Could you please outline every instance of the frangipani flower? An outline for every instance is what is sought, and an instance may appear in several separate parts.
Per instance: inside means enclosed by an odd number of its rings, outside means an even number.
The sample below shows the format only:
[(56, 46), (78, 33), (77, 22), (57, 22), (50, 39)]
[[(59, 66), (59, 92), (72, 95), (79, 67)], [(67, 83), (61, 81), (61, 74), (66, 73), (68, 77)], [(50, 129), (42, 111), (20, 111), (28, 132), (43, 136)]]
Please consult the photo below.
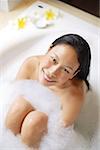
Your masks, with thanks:
[(33, 20), (34, 25), (38, 28), (45, 28), (51, 25), (54, 25), (56, 20), (59, 16), (59, 12), (60, 11), (56, 10), (50, 8), (48, 9), (43, 10), (43, 14), (42, 12), (40, 13), (38, 13), (40, 12), (36, 13), (36, 17), (37, 15), (38, 14), (38, 18), (35, 17), (33, 18), (34, 22)]
[(24, 29), (26, 25), (26, 18), (25, 17), (23, 18), (18, 18), (17, 25), (18, 25), (18, 29)]
[(56, 18), (56, 14), (53, 10), (49, 9), (44, 12), (44, 16), (46, 20), (54, 20)]
[(41, 10), (42, 11), (38, 10), (32, 11), (34, 12), (27, 15), (18, 17), (17, 19), (11, 22), (10, 23), (10, 24), (13, 28), (18, 30), (21, 29), (29, 28), (34, 27), (41, 28), (45, 28), (49, 26), (54, 25), (56, 23), (56, 19), (60, 18), (59, 17), (59, 10), (57, 9), (47, 8), (49, 9)]

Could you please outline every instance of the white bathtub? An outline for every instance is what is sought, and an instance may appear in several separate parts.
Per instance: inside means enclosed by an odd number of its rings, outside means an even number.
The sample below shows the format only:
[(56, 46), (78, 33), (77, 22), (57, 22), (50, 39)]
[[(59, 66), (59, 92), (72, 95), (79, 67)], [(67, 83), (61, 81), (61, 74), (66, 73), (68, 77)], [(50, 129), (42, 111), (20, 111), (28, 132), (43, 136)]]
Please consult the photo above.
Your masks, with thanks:
[[(74, 23), (76, 22), (75, 18), (74, 19), (69, 17), (68, 19), (67, 17), (67, 24), (65, 20), (65, 27), (62, 23), (62, 29), (64, 30), (61, 30), (61, 24), (55, 28), (53, 28), (41, 30), (38, 29), (35, 31), (28, 30), (24, 32), (19, 32), (15, 31), (10, 34), (12, 35), (7, 35), (11, 33), (10, 32), (7, 28), (2, 31), (0, 35), (0, 41), (2, 41), (0, 48), (0, 85), (1, 87), (3, 83), (7, 81), (12, 81), (15, 77), (23, 61), (28, 57), (32, 55), (40, 55), (46, 53), (50, 45), (55, 39), (64, 34), (71, 33), (75, 33), (80, 35), (84, 37), (88, 42), (91, 48), (91, 52), (92, 56), (90, 74), (89, 79), (92, 89), (87, 95), (87, 99), (79, 118), (76, 124), (76, 127), (83, 136), (88, 138), (91, 139), (93, 138), (93, 144), (91, 149), (94, 150), (99, 150), (100, 148), (100, 124), (99, 120), (100, 110), (100, 95), (99, 93), (100, 85), (99, 58), (99, 35), (97, 34), (99, 29), (96, 29), (94, 26), (88, 25), (85, 21), (84, 26), (77, 17), (76, 20), (80, 22), (79, 29), (75, 28)], [(69, 21), (71, 22), (72, 20), (72, 23), (68, 23)], [(60, 26), (60, 31), (59, 29)]]
[[(1, 64), (1, 71), (0, 75), (1, 79), (1, 85), (4, 82), (13, 80), (15, 78), (16, 74), (20, 67), (23, 61), (28, 57), (32, 55), (40, 55), (46, 53), (52, 41), (61, 35), (69, 33), (68, 31), (62, 31), (58, 33), (57, 32), (53, 33), (50, 33), (39, 35), (36, 37), (30, 38), (25, 41), (18, 44), (14, 46), (10, 47), (9, 46), (8, 52), (5, 53), (0, 60)], [(76, 126), (77, 126), (81, 133), (85, 136), (89, 136), (89, 138), (92, 137), (98, 128), (99, 118), (98, 119), (99, 114), (98, 87), (98, 74), (96, 73), (98, 71), (95, 65), (97, 66), (97, 57), (95, 60), (95, 56), (94, 58), (93, 53), (95, 49), (95, 41), (90, 37), (88, 35), (87, 39), (89, 38), (89, 40), (88, 40), (91, 47), (92, 53), (92, 58), (90, 75), (89, 79), (92, 86), (92, 92), (89, 92), (87, 97), (86, 104), (84, 108)], [(95, 52), (94, 55), (96, 55)], [(95, 70), (96, 68), (96, 71)]]

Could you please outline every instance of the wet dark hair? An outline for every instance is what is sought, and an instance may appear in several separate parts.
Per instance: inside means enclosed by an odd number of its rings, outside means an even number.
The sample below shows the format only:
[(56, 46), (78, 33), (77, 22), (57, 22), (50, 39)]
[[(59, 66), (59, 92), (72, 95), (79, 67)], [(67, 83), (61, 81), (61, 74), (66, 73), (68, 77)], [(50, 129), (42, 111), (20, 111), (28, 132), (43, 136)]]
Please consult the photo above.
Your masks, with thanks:
[(88, 75), (89, 75), (90, 67), (91, 57), (91, 53), (89, 45), (85, 39), (84, 39), (80, 36), (76, 34), (68, 34), (64, 35), (58, 38), (54, 41), (50, 47), (51, 48), (52, 48), (57, 45), (62, 44), (66, 44), (72, 46), (76, 51), (78, 58), (78, 59), (80, 65), (78, 69), (79, 70), (80, 70), (76, 75), (74, 78), (76, 77), (77, 79), (84, 80), (88, 88), (88, 90), (90, 89), (90, 85), (87, 79)]

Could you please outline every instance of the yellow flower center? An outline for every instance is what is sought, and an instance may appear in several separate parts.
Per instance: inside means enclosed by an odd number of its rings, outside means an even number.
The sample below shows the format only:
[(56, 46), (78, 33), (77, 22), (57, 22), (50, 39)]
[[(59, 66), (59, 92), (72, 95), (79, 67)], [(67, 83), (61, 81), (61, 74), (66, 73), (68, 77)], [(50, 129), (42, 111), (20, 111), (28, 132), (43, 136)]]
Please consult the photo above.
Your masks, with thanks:
[(53, 20), (55, 17), (56, 16), (54, 12), (50, 9), (51, 10), (46, 10), (44, 14), (47, 21), (48, 20)]
[(18, 19), (18, 28), (21, 29), (25, 28), (26, 24), (26, 19), (25, 18), (22, 18)]

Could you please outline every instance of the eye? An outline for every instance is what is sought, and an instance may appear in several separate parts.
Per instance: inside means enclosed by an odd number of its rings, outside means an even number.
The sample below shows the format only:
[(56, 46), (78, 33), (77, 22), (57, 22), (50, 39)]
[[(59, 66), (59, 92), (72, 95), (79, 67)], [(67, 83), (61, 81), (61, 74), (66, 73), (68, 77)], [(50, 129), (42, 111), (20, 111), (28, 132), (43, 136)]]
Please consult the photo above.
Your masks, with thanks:
[(53, 57), (53, 62), (57, 63), (56, 62), (56, 59), (54, 58)]
[(65, 72), (70, 73), (65, 67), (64, 70)]
[(52, 60), (54, 63), (55, 65), (57, 62), (57, 60), (53, 57), (51, 55)]

